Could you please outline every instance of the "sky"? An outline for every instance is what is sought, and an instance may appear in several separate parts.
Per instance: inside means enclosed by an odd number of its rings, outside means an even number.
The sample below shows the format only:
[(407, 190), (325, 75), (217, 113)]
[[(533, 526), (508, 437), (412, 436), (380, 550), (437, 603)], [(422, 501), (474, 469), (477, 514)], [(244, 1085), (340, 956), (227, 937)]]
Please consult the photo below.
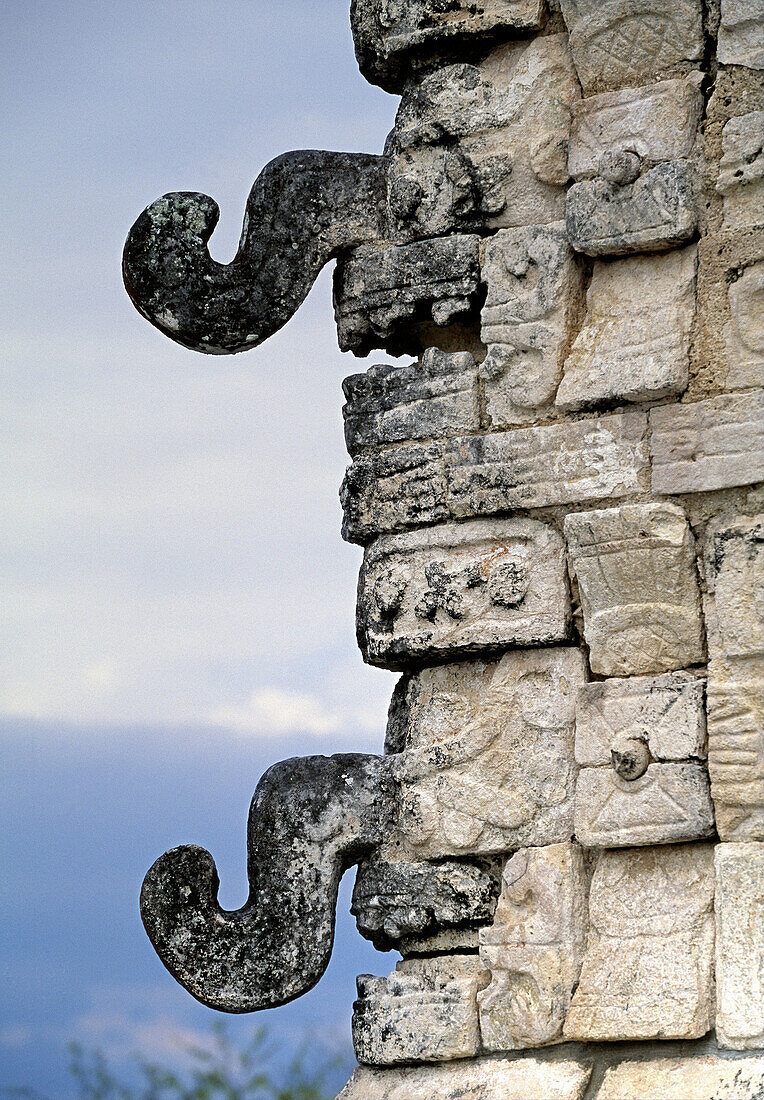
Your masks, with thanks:
[[(275, 760), (299, 754), (381, 750), (393, 675), (364, 667), (354, 641), (354, 596), (361, 551), (341, 542), (338, 490), (347, 461), (342, 438), (341, 378), (367, 365), (338, 352), (328, 270), (294, 319), (265, 345), (239, 357), (204, 357), (172, 344), (138, 316), (121, 286), (120, 253), (129, 226), (148, 203), (168, 190), (202, 190), (217, 199), (223, 212), (210, 249), (223, 262), (235, 254), (247, 192), (265, 162), (291, 148), (381, 151), (398, 102), (361, 79), (353, 54), (346, 0), (6, 0), (0, 12), (2, 67), (2, 288), (0, 550), (2, 589), (0, 665), (0, 920), (5, 991), (0, 1010), (0, 1095), (22, 1085), (57, 1100), (75, 1096), (67, 1074), (67, 1043), (101, 1046), (117, 1067), (133, 1052), (178, 1061), (183, 1042), (206, 1034), (214, 1014), (195, 1003), (164, 971), (139, 924), (137, 898), (143, 873), (163, 850), (188, 841), (208, 847), (219, 863), (222, 905), (235, 908), (246, 898), (245, 831), (248, 803), (259, 775)], [(240, 1038), (263, 1022), (289, 1046), (304, 1039), (349, 1051), (349, 1021), (357, 972), (387, 973), (394, 963), (361, 940), (348, 913), (350, 881), (345, 877), (334, 959), (323, 981), (303, 1001), (231, 1023)]]

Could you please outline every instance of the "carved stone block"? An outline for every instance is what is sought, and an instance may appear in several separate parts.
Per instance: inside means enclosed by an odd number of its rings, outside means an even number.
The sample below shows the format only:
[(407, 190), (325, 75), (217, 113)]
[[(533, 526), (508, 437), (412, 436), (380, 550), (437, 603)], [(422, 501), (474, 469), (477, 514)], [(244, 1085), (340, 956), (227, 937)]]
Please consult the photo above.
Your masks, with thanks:
[(695, 312), (697, 248), (691, 247), (659, 256), (642, 256), (596, 264), (588, 291), (586, 321), (565, 363), (565, 372), (556, 397), (556, 405), (566, 411), (591, 408), (603, 403), (652, 400), (683, 393), (688, 384), (690, 337)]
[(651, 757), (658, 761), (679, 761), (706, 756), (706, 722), (704, 704), (704, 680), (685, 672), (675, 672), (655, 677), (616, 678), (584, 684), (577, 699), (575, 752), (577, 762), (583, 766), (606, 766), (611, 764), (613, 749), (618, 752), (627, 741), (641, 741), (647, 746)]
[(752, 484), (764, 480), (764, 391), (722, 395), (693, 403), (657, 407), (650, 411), (653, 491), (663, 494), (699, 492)]
[(343, 410), (347, 448), (351, 455), (367, 449), (410, 441), (427, 440), (479, 430), (478, 366), (470, 353), (446, 354), (433, 347), (424, 353), (420, 362), (405, 366), (379, 365), (345, 379), (343, 388), (347, 403)]
[(352, 1029), (355, 1052), (359, 1062), (377, 1066), (390, 1066), (421, 1062), (445, 1062), (476, 1056), (480, 1045), (477, 1000), (477, 992), (489, 981), (489, 975), (476, 955), (404, 960), (388, 978), (361, 975), (357, 981), (359, 997), (354, 1006)]
[(691, 169), (685, 161), (665, 161), (636, 178), (622, 183), (600, 178), (575, 183), (568, 191), (566, 217), (568, 235), (573, 248), (590, 256), (623, 254), (658, 251), (676, 247), (690, 239), (697, 228), (697, 222)]
[[(722, 137), (723, 151), (716, 188), (724, 197), (724, 218), (725, 228), (733, 230), (761, 224), (764, 219), (764, 111), (756, 111), (730, 119), (724, 127)], [(764, 26), (764, 10), (761, 18)]]
[[(758, 262), (747, 268), (729, 287), (728, 295), (731, 317), (724, 331), (728, 364), (727, 388), (764, 387), (764, 262)], [(760, 209), (764, 209), (764, 194), (761, 195)]]
[(589, 897), (590, 933), (579, 984), (564, 1027), (565, 1038), (596, 1041), (699, 1038), (713, 1026), (714, 885), (713, 845), (693, 844), (642, 849), (603, 851), (595, 871)]
[(731, 844), (723, 843), (715, 848), (716, 890), (716, 963), (717, 1007), (716, 1028), (718, 1041), (722, 1046), (740, 1050), (764, 1047), (764, 843)]
[(359, 643), (367, 663), (393, 668), (509, 646), (553, 644), (568, 637), (570, 614), (562, 539), (551, 527), (525, 518), (453, 524), (380, 539), (367, 549), (360, 578), (357, 623)]
[(409, 715), (405, 752), (391, 759), (400, 787), (399, 827), (407, 844), (423, 858), (502, 853), (527, 845), (553, 844), (569, 840), (573, 832), (573, 806), (576, 769), (574, 759), (574, 709), (577, 692), (585, 677), (583, 656), (578, 650), (566, 648), (508, 653), (499, 662), (459, 664), (426, 669), (411, 680), (407, 696)]
[(754, 69), (764, 69), (764, 3), (760, 0), (721, 0), (721, 24), (719, 30), (717, 55), (720, 62), (729, 65), (739, 65)]
[(490, 972), (491, 982), (478, 996), (483, 1045), (492, 1052), (542, 1046), (562, 1040), (562, 1027), (581, 968), (587, 915), (587, 884), (581, 848), (570, 843), (520, 850), (508, 862), (503, 875), (502, 891), (493, 926), (480, 931), (480, 957)]
[(591, 1066), (571, 1060), (551, 1062), (544, 1062), (528, 1058), (510, 1061), (487, 1058), (474, 1061), (436, 1067), (415, 1067), (392, 1070), (375, 1070), (364, 1067), (358, 1070), (336, 1100), (450, 1100), (533, 1100), (582, 1100), (591, 1074)]
[(714, 1054), (709, 1053), (650, 1061), (644, 1060), (624, 1062), (607, 1070), (603, 1082), (597, 1095), (597, 1100), (645, 1100), (650, 1097), (665, 1100), (757, 1100), (764, 1088), (764, 1062), (761, 1058), (723, 1059)]
[(443, 443), (433, 442), (424, 444), (411, 444), (387, 449), (379, 453), (359, 455), (347, 471), (340, 492), (343, 514), (342, 537), (351, 542), (368, 543), (380, 533), (402, 530), (411, 526), (439, 523), (451, 518)]
[(706, 583), (705, 610), (708, 627), (708, 644), (711, 657), (750, 657), (764, 654), (764, 515), (751, 517), (721, 518), (711, 522), (706, 533), (703, 562)]
[(578, 580), (586, 640), (589, 647), (592, 671), (604, 676), (637, 675), (674, 670), (703, 661), (704, 647), (693, 538), (683, 510), (671, 504), (647, 504), (569, 515), (564, 522), (570, 560)]
[(648, 86), (604, 93), (581, 100), (574, 105), (568, 164), (570, 175), (577, 180), (596, 177), (601, 174), (602, 158), (607, 155), (636, 154), (644, 166), (651, 167), (662, 161), (685, 159), (692, 153), (703, 110), (703, 101), (698, 80), (694, 73), (690, 78), (668, 80)]
[(384, 348), (392, 354), (416, 354), (420, 348), (410, 329), (415, 321), (428, 320), (442, 327), (477, 304), (479, 288), (479, 237), (471, 235), (459, 235), (402, 246), (386, 245), (360, 246), (338, 263), (335, 275), (334, 296), (340, 348), (363, 356), (375, 348)]
[(488, 347), (488, 354), (480, 370), (484, 383), (486, 411), (492, 426), (496, 427), (525, 422), (538, 416), (538, 409), (552, 403), (561, 376), (563, 359), (568, 348), (583, 292), (582, 273), (568, 244), (564, 223), (499, 231), (484, 246), (482, 276), (487, 288), (487, 298), (482, 313), (482, 340)]
[(764, 659), (755, 657), (746, 659), (714, 660), (709, 664), (708, 681), (708, 712), (709, 768), (718, 832), (723, 841), (764, 841)]
[(680, 0), (668, 7), (662, 0), (561, 0), (562, 11), (570, 33), (571, 49), (580, 80), (586, 94), (612, 88), (645, 84), (684, 67), (688, 61), (702, 59), (704, 50), (701, 0)]

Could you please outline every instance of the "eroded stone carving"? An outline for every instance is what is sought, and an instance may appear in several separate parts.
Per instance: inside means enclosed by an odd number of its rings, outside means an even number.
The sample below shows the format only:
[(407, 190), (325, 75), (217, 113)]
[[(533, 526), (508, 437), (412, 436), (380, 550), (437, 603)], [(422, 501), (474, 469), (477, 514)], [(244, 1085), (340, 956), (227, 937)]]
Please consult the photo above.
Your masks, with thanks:
[(697, 250), (692, 246), (663, 256), (642, 256), (596, 265), (587, 294), (586, 321), (565, 362), (565, 373), (556, 397), (557, 406), (567, 411), (592, 408), (605, 403), (653, 400), (682, 393), (688, 386), (690, 337), (695, 311), (695, 294)]
[(718, 833), (723, 840), (738, 841), (749, 840), (764, 841), (764, 658), (715, 659), (710, 663), (708, 677), (708, 709), (709, 769)]
[(716, 977), (718, 1010), (716, 1021), (717, 1036), (721, 1045), (739, 1050), (764, 1047), (764, 844), (757, 843), (719, 844), (715, 851), (716, 887)]
[[(764, 387), (764, 261), (749, 266), (729, 287), (728, 295), (731, 317), (725, 328), (725, 338), (729, 369), (726, 380), (728, 388)], [(762, 193), (760, 208), (764, 209), (764, 193)]]
[(502, 882), (502, 891), (493, 925), (480, 931), (480, 957), (490, 972), (490, 983), (478, 996), (483, 1044), (490, 1051), (504, 1051), (540, 1046), (562, 1041), (562, 1027), (581, 968), (587, 916), (587, 885), (582, 852), (577, 845), (568, 843), (519, 850), (507, 863)]
[(757, 1100), (764, 1085), (764, 1061), (758, 1057), (739, 1060), (723, 1059), (714, 1054), (641, 1061), (627, 1061), (607, 1070), (596, 1100), (644, 1100), (648, 1097), (659, 1097), (663, 1100), (746, 1100)]
[(576, 770), (573, 750), (575, 698), (585, 676), (582, 655), (573, 648), (507, 653), (499, 662), (459, 664), (426, 669), (411, 680), (407, 692), (408, 720), (404, 752), (390, 759), (400, 786), (399, 828), (410, 848), (425, 858), (508, 852), (524, 845), (551, 844), (568, 840), (573, 834), (573, 802)]
[(694, 542), (684, 512), (672, 504), (646, 504), (571, 515), (564, 522), (571, 564), (578, 580), (586, 640), (589, 647), (592, 671), (604, 676), (637, 675), (673, 670), (702, 662), (705, 652), (696, 572)]
[(724, 217), (725, 227), (732, 230), (760, 224), (764, 219), (764, 111), (756, 111), (730, 119), (724, 127), (722, 137), (723, 151), (716, 188), (724, 197)]
[(712, 658), (764, 656), (764, 515), (749, 517), (721, 518), (712, 522), (707, 529), (703, 560), (707, 592), (704, 602), (709, 636), (709, 651)]
[(496, 1100), (497, 1096), (507, 1100), (582, 1100), (591, 1074), (591, 1066), (571, 1060), (548, 1063), (528, 1058), (518, 1060), (484, 1059), (436, 1067), (413, 1067), (389, 1071), (360, 1068), (336, 1100), (435, 1100)]
[(613, 850), (603, 852), (595, 870), (589, 897), (590, 933), (579, 985), (573, 997), (564, 1030), (565, 1038), (589, 1040), (694, 1038), (705, 1034), (713, 1024), (714, 887), (713, 846), (704, 843), (639, 850)]
[(754, 69), (764, 69), (764, 5), (761, 0), (721, 0), (721, 24), (719, 29), (718, 50), (718, 59), (725, 64), (745, 66)]

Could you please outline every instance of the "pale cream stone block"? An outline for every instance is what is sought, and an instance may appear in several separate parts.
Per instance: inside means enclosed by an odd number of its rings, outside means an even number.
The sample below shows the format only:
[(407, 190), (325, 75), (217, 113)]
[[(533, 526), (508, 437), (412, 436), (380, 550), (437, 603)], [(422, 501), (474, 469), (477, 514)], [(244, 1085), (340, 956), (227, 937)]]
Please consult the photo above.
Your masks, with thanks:
[(764, 841), (764, 661), (761, 657), (712, 660), (708, 673), (708, 712), (709, 770), (718, 832), (723, 841)]
[(564, 376), (557, 392), (556, 405), (566, 411), (591, 408), (603, 403), (646, 401), (683, 393), (688, 384), (690, 337), (696, 305), (697, 247), (691, 247), (657, 256), (639, 256), (608, 263), (596, 262), (588, 291), (586, 320), (564, 365)]
[(749, 1058), (741, 1060), (723, 1059), (713, 1054), (696, 1054), (686, 1057), (646, 1061), (624, 1062), (608, 1070), (595, 1100), (758, 1100), (764, 1088), (764, 1058)]
[(635, 675), (674, 670), (703, 661), (704, 650), (693, 538), (683, 510), (672, 504), (646, 504), (569, 515), (564, 522), (571, 566), (578, 580), (584, 621), (584, 634), (590, 650), (591, 670), (601, 675)]
[(707, 491), (751, 484), (764, 480), (764, 392), (740, 393), (719, 396), (693, 403), (662, 406), (652, 409), (649, 414), (652, 427), (651, 447), (653, 467), (652, 483), (654, 492), (669, 494)]
[(720, 62), (729, 65), (738, 65), (756, 69), (764, 69), (764, 0), (721, 0), (721, 23), (719, 31), (717, 55)]
[(401, 784), (400, 831), (418, 858), (438, 858), (448, 855), (500, 854), (527, 845), (547, 845), (569, 840), (573, 830), (573, 806), (576, 769), (573, 754), (575, 698), (585, 675), (583, 655), (574, 648), (511, 652), (495, 663), (474, 662), (426, 669), (411, 680), (406, 696), (407, 718), (406, 750), (392, 759), (395, 774)]
[[(724, 220), (726, 229), (736, 229), (762, 224), (764, 218), (764, 111), (755, 111), (730, 119), (724, 126), (722, 137), (723, 154), (719, 166), (719, 174), (715, 189), (724, 196)], [(761, 22), (764, 28), (764, 11)]]
[(712, 844), (697, 844), (603, 851), (592, 879), (589, 901), (590, 932), (580, 980), (564, 1027), (565, 1038), (589, 1041), (606, 1041), (698, 1038), (713, 1027), (714, 881)]
[(764, 515), (751, 517), (720, 518), (710, 523), (706, 534), (703, 563), (707, 592), (704, 600), (708, 631), (709, 652), (711, 657), (746, 657), (764, 655)]
[[(764, 261), (749, 266), (737, 280), (730, 284), (728, 294), (731, 317), (724, 330), (728, 367), (726, 383), (728, 389), (764, 386)], [(760, 209), (764, 212), (764, 188), (760, 201)]]
[(738, 1049), (764, 1048), (764, 843), (722, 843), (715, 848), (716, 890), (716, 927), (717, 1039), (722, 1046)]

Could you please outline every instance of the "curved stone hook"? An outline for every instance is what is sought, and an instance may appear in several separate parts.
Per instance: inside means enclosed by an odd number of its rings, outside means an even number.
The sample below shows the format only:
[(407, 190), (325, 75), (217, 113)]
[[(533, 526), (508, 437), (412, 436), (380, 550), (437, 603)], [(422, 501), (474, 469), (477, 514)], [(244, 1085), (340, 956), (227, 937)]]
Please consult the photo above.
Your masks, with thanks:
[(211, 1008), (236, 1014), (279, 1006), (302, 995), (315, 985), (328, 965), (333, 944), (336, 902), (340, 878), (346, 869), (369, 854), (387, 835), (393, 822), (393, 789), (385, 757), (344, 753), (331, 757), (317, 756), (284, 761), (271, 767), (260, 780), (251, 803), (248, 827), (249, 900), (238, 912), (222, 911), (217, 900), (219, 881), (214, 861), (206, 850), (192, 846), (177, 848), (160, 857), (145, 877), (141, 895), (141, 915), (147, 932), (164, 965), (193, 996)]
[(219, 208), (210, 196), (191, 192), (170, 193), (153, 203), (138, 217), (127, 238), (123, 255), (123, 276), (126, 289), (139, 312), (167, 336), (190, 349), (211, 354), (230, 354), (256, 347), (286, 323), (301, 304), (324, 265), (343, 250), (378, 239), (384, 203), (386, 158), (380, 156), (318, 151), (287, 152), (268, 164), (255, 182), (249, 196), (239, 249), (231, 264), (221, 264), (212, 259), (206, 246), (219, 219)]

